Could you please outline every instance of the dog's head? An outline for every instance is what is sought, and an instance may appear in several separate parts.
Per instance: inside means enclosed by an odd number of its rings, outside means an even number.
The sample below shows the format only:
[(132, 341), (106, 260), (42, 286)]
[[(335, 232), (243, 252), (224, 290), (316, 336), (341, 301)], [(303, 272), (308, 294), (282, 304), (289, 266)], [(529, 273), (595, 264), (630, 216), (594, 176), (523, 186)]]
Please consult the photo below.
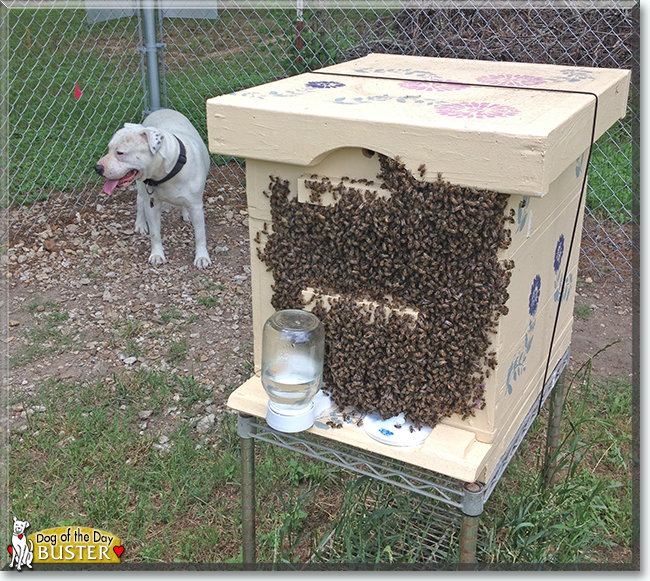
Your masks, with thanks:
[(124, 127), (115, 133), (108, 145), (108, 154), (100, 159), (95, 166), (95, 170), (99, 175), (107, 180), (103, 190), (110, 195), (116, 187), (126, 188), (136, 180), (144, 180), (150, 177), (155, 164), (155, 158), (163, 146), (164, 138), (163, 134), (155, 128), (141, 125), (127, 123)]
[(14, 515), (13, 519), (14, 523), (13, 524), (13, 533), (18, 535), (23, 534), (26, 529), (31, 525), (28, 521), (24, 521), (18, 520)]

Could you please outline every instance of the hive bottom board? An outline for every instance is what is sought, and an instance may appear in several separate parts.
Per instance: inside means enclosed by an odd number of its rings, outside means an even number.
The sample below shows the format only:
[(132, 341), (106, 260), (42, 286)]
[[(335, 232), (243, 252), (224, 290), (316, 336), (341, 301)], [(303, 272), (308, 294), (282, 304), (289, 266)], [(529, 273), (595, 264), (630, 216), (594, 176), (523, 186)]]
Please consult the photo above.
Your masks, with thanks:
[[(442, 423), (437, 425), (420, 447), (396, 447), (380, 443), (367, 435), (362, 426), (357, 425), (356, 421), (342, 421), (338, 430), (326, 424), (333, 412), (329, 410), (320, 415), (313, 426), (307, 432), (324, 438), (342, 443), (400, 461), (466, 482), (488, 481), (513, 437), (530, 409), (530, 400), (517, 416), (517, 420), (509, 424), (492, 443), (479, 442), (472, 431)], [(231, 394), (227, 403), (230, 408), (242, 413), (264, 419), (266, 416), (268, 397), (262, 385), (260, 375), (254, 375)], [(557, 346), (564, 348), (558, 352), (557, 360), (561, 359), (562, 353), (568, 346), (570, 334), (558, 340)], [(539, 377), (537, 393), (541, 390), (542, 377)], [(336, 415), (342, 416), (339, 410)]]

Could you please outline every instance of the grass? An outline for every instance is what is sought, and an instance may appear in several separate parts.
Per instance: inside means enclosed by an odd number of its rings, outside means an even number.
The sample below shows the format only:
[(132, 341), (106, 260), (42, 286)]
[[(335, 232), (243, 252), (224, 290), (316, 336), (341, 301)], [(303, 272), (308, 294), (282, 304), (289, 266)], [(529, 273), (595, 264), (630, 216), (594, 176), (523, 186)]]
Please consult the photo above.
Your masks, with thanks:
[(591, 307), (587, 305), (579, 305), (574, 307), (574, 314), (576, 318), (583, 320), (589, 319), (593, 311)]
[[(27, 415), (28, 429), (9, 436), (9, 500), (11, 513), (29, 516), (33, 532), (64, 523), (101, 528), (119, 536), (127, 548), (124, 561), (150, 563), (196, 562), (241, 563), (241, 518), (239, 446), (234, 415), (224, 415), (216, 431), (201, 436), (183, 419), (175, 420), (165, 412), (172, 406), (181, 411), (181, 418), (191, 418), (196, 405), (210, 395), (190, 377), (140, 371), (91, 383), (76, 383), (52, 379), (41, 385), (37, 394), (26, 402), (16, 395), (8, 404), (46, 410)], [(545, 420), (539, 417), (486, 506), (480, 527), (479, 561), (490, 563), (630, 563), (632, 535), (631, 384), (625, 379), (593, 380), (586, 368), (569, 384), (555, 486), (546, 491), (538, 479), (544, 450)], [(314, 558), (316, 562), (415, 563), (432, 559), (443, 564), (457, 562), (459, 513), (367, 477), (358, 477), (283, 449), (258, 442), (256, 452), (258, 558), (260, 562), (299, 563)], [(142, 435), (138, 412), (145, 409), (154, 411)], [(162, 433), (171, 438), (168, 452), (154, 446)]]
[(630, 562), (632, 537), (632, 385), (625, 379), (592, 380), (589, 365), (571, 380), (563, 414), (563, 437), (557, 457), (558, 467), (554, 486), (548, 490), (543, 487), (539, 474), (544, 450), (545, 425), (537, 420), (490, 502), (484, 530), (487, 544), (484, 550), (486, 560), (497, 562), (555, 563)]
[(604, 135), (596, 142), (590, 162), (589, 180), (586, 204), (593, 214), (602, 219), (609, 218), (620, 224), (626, 224), (634, 219), (633, 205), (634, 185), (634, 171), (633, 167), (634, 147), (632, 139), (631, 114), (628, 114), (628, 118), (618, 122)]
[(82, 336), (74, 336), (66, 332), (65, 325), (69, 318), (69, 312), (61, 310), (57, 304), (50, 301), (43, 303), (40, 298), (33, 298), (26, 309), (35, 316), (35, 323), (22, 335), (22, 345), (8, 361), (11, 368), (23, 366), (33, 362), (49, 354), (57, 352), (73, 345), (81, 345)]

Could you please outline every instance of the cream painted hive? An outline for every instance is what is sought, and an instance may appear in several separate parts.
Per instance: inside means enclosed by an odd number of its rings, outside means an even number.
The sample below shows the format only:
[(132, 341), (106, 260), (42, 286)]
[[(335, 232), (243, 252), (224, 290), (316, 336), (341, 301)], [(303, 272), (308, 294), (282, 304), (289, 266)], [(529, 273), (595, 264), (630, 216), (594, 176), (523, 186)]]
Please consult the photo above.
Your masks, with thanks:
[[(245, 158), (250, 223), (255, 367), (257, 374), (231, 395), (230, 407), (264, 418), (267, 400), (259, 379), (262, 325), (274, 311), (271, 301), (274, 277), (255, 250), (273, 229), (269, 193), (271, 176), (287, 180), (290, 200), (327, 207), (337, 202), (330, 192), (315, 200), (309, 182), (327, 179), (334, 185), (374, 182), (369, 188), (381, 198), (392, 195), (381, 187), (379, 154), (399, 160), (416, 178), (434, 183), (440, 174), (449, 183), (509, 195), (506, 214), (512, 216), (510, 245), (497, 256), (502, 261), (515, 261), (508, 289), (507, 313), (499, 318), (496, 333), (489, 336), (498, 364), (485, 380), (484, 407), (466, 419), (454, 414), (438, 424), (421, 448), (399, 449), (372, 441), (355, 422), (343, 422), (343, 430), (319, 421), (310, 431), (467, 481), (488, 479), (547, 379), (570, 344), (584, 199), (585, 169), (592, 139), (598, 139), (616, 120), (625, 116), (630, 75), (629, 71), (372, 54), (364, 58), (208, 100), (207, 117), (210, 153)], [(399, 315), (417, 314), (417, 304), (396, 306)], [(304, 298), (319, 290), (303, 288)], [(324, 299), (338, 296), (331, 288)], [(367, 296), (352, 299), (368, 303)], [(575, 228), (573, 249), (568, 249)]]

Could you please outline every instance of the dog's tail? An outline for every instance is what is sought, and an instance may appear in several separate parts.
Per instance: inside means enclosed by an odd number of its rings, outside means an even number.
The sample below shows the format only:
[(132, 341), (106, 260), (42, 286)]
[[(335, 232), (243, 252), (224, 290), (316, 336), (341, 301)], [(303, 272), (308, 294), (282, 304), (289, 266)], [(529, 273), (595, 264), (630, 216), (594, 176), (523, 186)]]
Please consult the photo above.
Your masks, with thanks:
[(29, 551), (33, 553), (34, 545), (33, 546), (33, 541), (31, 539), (27, 539), (29, 540), (27, 541), (31, 546), (29, 550)]

